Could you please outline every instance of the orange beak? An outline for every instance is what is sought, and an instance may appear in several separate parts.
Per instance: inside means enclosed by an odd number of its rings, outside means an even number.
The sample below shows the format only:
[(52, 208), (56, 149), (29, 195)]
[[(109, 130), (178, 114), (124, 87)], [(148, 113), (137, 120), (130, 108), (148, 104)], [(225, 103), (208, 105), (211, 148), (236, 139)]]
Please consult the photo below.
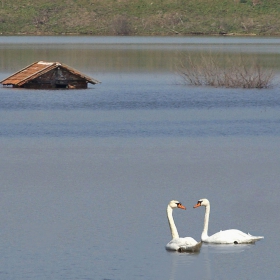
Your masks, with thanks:
[(193, 206), (193, 208), (197, 208), (201, 206), (200, 202), (199, 204), (198, 202), (197, 204)]
[(186, 207), (181, 204), (177, 204), (179, 205), (177, 207), (181, 209), (186, 210)]

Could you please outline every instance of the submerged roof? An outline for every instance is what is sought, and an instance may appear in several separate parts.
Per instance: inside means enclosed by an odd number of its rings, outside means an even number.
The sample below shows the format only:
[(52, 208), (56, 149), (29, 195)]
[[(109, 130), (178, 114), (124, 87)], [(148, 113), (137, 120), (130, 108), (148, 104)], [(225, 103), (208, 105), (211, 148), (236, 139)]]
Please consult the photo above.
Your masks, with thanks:
[(87, 76), (72, 68), (64, 64), (57, 62), (52, 62), (38, 61), (30, 65), (15, 73), (9, 77), (1, 81), (0, 83), (4, 85), (12, 85), (21, 86), (26, 83), (48, 72), (53, 69), (58, 68), (56, 67), (61, 67), (68, 70), (70, 72), (84, 79), (89, 83), (94, 84), (100, 83), (100, 82)]

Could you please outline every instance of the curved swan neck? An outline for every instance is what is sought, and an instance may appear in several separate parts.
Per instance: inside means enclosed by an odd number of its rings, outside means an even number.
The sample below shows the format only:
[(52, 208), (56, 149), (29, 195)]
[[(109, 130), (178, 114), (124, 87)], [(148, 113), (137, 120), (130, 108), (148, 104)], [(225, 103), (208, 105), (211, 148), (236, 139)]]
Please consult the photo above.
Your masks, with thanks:
[(207, 237), (208, 239), (208, 226), (209, 222), (210, 208), (210, 203), (205, 206), (205, 211), (204, 226), (203, 231), (201, 236), (201, 240), (204, 241)]
[(174, 221), (172, 213), (173, 211), (173, 210), (168, 204), (167, 209), (167, 216), (169, 224), (172, 237), (172, 239), (179, 238), (179, 235)]

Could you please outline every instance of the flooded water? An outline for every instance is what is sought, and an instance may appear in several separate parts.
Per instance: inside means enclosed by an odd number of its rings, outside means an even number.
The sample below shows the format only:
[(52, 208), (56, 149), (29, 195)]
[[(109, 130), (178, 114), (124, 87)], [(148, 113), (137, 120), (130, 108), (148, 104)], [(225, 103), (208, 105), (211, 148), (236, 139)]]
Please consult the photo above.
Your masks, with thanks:
[[(26, 90), (0, 87), (0, 225), (0, 243), (1, 249), (0, 278), (5, 280), (82, 279), (120, 280), (131, 279), (278, 279), (280, 270), (278, 251), (280, 176), (280, 96), (279, 92), (280, 54), (280, 38), (196, 38), (64, 37), (0, 37), (0, 80), (35, 61), (42, 60), (63, 62), (102, 82), (85, 90)], [(258, 90), (195, 87), (183, 85), (174, 71), (177, 61), (183, 55), (209, 52), (224, 55), (244, 55), (257, 57), (264, 66), (276, 72), (276, 82), (273, 88)], [(166, 214), (166, 206), (171, 199), (177, 199), (187, 207), (186, 211), (176, 210), (173, 214), (180, 236), (190, 236), (199, 241), (203, 226), (204, 208), (192, 209), (199, 198), (208, 198), (211, 203), (209, 235), (223, 229), (236, 228), (254, 235), (263, 235), (264, 239), (253, 245), (203, 245), (199, 254), (167, 252), (164, 247), (171, 239)]]

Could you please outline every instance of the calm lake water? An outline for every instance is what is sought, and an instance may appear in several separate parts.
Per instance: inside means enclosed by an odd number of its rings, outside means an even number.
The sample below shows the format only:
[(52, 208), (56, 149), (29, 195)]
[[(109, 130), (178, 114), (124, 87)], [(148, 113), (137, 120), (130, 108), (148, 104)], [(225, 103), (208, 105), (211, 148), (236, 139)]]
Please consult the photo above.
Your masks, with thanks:
[[(279, 84), (280, 62), (280, 38), (266, 38), (184, 37), (178, 38), (114, 37), (0, 37), (0, 80), (35, 61), (42, 60), (63, 62), (102, 82), (85, 90), (26, 90), (0, 87), (0, 248), (0, 280), (94, 279), (108, 280), (153, 279), (278, 279), (280, 271), (278, 246), (280, 179), (280, 89)], [(217, 54), (221, 57), (245, 55), (257, 58), (262, 65), (276, 73), (274, 88), (261, 90), (250, 90), (185, 86), (175, 73), (176, 65), (183, 55)], [(180, 236), (190, 236), (199, 241), (203, 226), (204, 210), (191, 208), (201, 198), (208, 198), (211, 203), (209, 233), (212, 234), (222, 229), (236, 228), (254, 235), (263, 235), (264, 239), (253, 245), (203, 245), (199, 254), (168, 252), (164, 248), (171, 238), (166, 216), (166, 206), (171, 199), (178, 199), (187, 207), (187, 211), (174, 210), (174, 217)]]

